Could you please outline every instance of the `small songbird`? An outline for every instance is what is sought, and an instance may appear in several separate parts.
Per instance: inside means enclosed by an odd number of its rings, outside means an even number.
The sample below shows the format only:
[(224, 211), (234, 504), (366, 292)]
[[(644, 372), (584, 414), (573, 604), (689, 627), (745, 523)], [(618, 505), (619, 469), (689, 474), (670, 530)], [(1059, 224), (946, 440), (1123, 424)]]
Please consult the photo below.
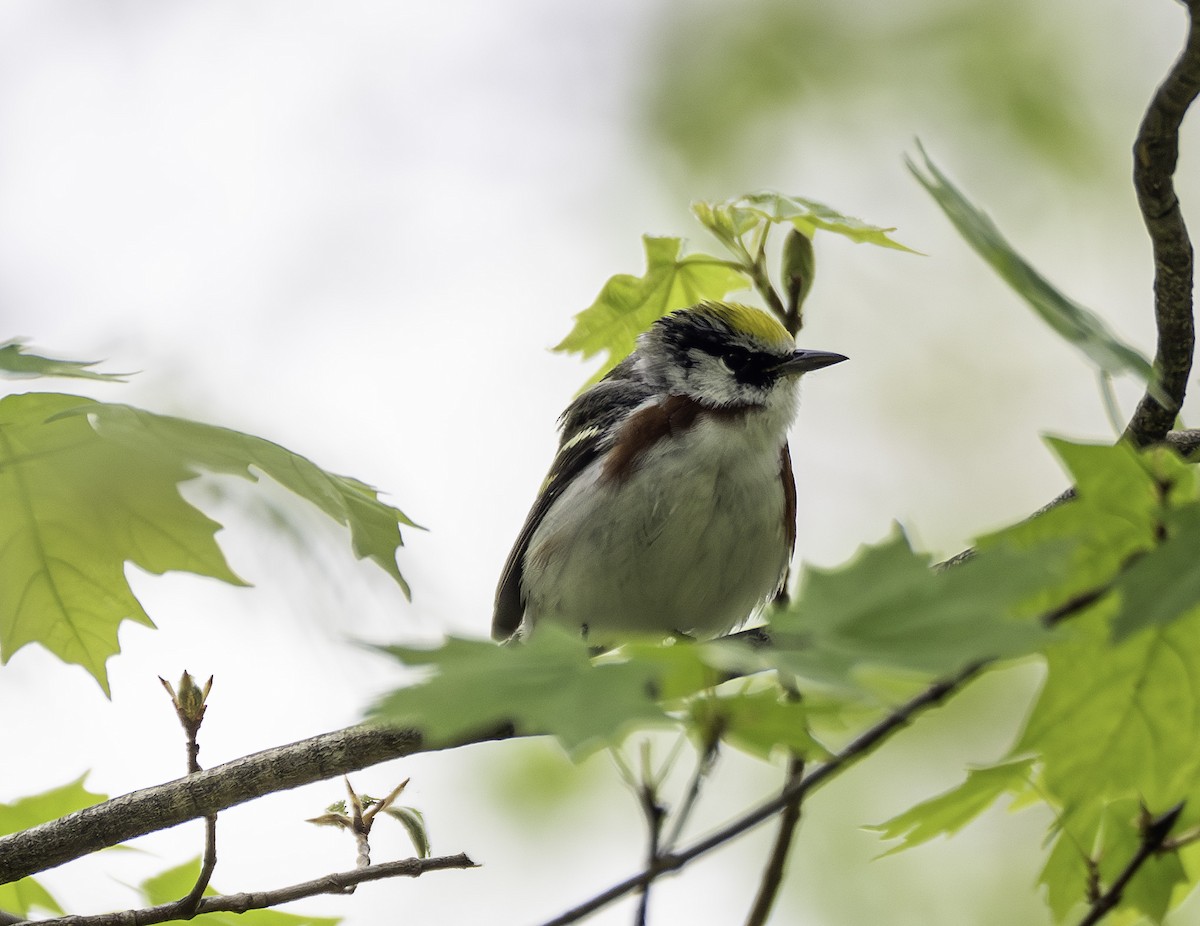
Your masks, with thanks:
[(524, 636), (544, 621), (564, 626), (594, 642), (606, 644), (637, 634), (717, 636), (739, 626), (779, 590), (786, 577), (796, 537), (796, 499), (787, 434), (796, 414), (798, 376), (848, 359), (839, 353), (797, 349), (789, 331), (765, 312), (738, 304), (707, 302), (664, 315), (639, 337), (635, 351), (572, 402), (560, 418), (561, 442), (549, 473), (508, 558), (496, 594), (492, 633), (498, 641)]

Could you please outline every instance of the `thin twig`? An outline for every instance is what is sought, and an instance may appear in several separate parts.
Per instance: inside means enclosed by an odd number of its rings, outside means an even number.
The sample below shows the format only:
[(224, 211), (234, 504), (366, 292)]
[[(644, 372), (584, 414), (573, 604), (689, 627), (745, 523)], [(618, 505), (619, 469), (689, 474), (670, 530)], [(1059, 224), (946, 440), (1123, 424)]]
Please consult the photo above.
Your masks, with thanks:
[[(644, 779), (637, 791), (639, 802), (647, 828), (647, 865), (652, 866), (660, 856), (660, 841), (665, 815), (665, 811), (659, 800), (655, 781)], [(648, 909), (650, 896), (650, 881), (641, 886), (639, 890), (640, 896), (635, 922), (636, 926), (647, 926)]]
[[(432, 871), (451, 869), (465, 869), (479, 867), (465, 853), (452, 856), (423, 859), (411, 858), (333, 874), (280, 889), (204, 897), (198, 904), (197, 915), (216, 912), (244, 913), (251, 910), (273, 907), (296, 900), (324, 894), (344, 894), (360, 883), (394, 877), (417, 877)], [(149, 908), (83, 916), (76, 915), (35, 921), (23, 921), (22, 926), (149, 926), (178, 918), (176, 911), (177, 902)]]
[(896, 732), (908, 725), (918, 713), (940, 703), (980, 673), (987, 663), (975, 662), (953, 675), (930, 686), (863, 733), (840, 752), (772, 799), (751, 810), (683, 851), (662, 856), (656, 864), (621, 882), (542, 925), (563, 926), (577, 921), (664, 874), (678, 870), (692, 861), (773, 817), (794, 800), (801, 802), (812, 792), (871, 752)]
[(1142, 828), (1140, 845), (1134, 855), (1108, 888), (1093, 900), (1087, 913), (1077, 926), (1094, 926), (1118, 905), (1125, 889), (1138, 870), (1152, 857), (1161, 850), (1184, 807), (1181, 803), (1165, 813), (1146, 822)]
[[(203, 689), (196, 685), (186, 669), (182, 675), (177, 692), (165, 679), (159, 677), (160, 681), (171, 697), (178, 718), (185, 732), (187, 755), (186, 766), (189, 775), (202, 771), (198, 758), (200, 749), (198, 736), (206, 711), (206, 704), (213, 682), (211, 675)], [(213, 813), (204, 817), (205, 835), (201, 868), (196, 880), (187, 895), (175, 902), (175, 919), (189, 919), (195, 916), (200, 902), (209, 884), (217, 862), (216, 828), (217, 814)]]
[(1133, 176), (1139, 207), (1152, 244), (1155, 268), (1154, 295), (1157, 342), (1154, 367), (1167, 401), (1166, 407), (1146, 391), (1124, 433), (1138, 447), (1161, 441), (1173, 424), (1184, 399), (1193, 357), (1195, 335), (1192, 311), (1193, 251), (1173, 182), (1179, 151), (1179, 129), (1184, 116), (1200, 91), (1200, 29), (1196, 23), (1200, 0), (1188, 0), (1189, 30), (1185, 48), (1157, 90), (1140, 125), (1133, 151)]
[(698, 757), (679, 809), (674, 816), (671, 828), (662, 845), (662, 851), (667, 854), (674, 849), (698, 801), (703, 783), (714, 766), (719, 755), (721, 730), (715, 727), (707, 731), (704, 747)]
[[(361, 725), (328, 733), (292, 744), (265, 750), (176, 780), (123, 795), (44, 824), (0, 838), (0, 885), (138, 837), (208, 815), (256, 798), (365, 768), (389, 760), (426, 751), (420, 731)], [(514, 734), (510, 724), (464, 737), (457, 744), (446, 744), (438, 748), (511, 738)]]
[[(767, 865), (763, 873), (755, 900), (746, 921), (746, 926), (763, 926), (767, 920), (782, 884), (786, 862), (801, 816), (802, 798), (793, 798), (781, 811), (777, 836)], [(805, 763), (803, 757), (794, 754), (789, 761), (786, 787), (790, 787), (803, 777)]]
[[(795, 802), (798, 810), (809, 794), (867, 755), (898, 731), (909, 724), (918, 713), (941, 703), (994, 663), (995, 659), (985, 658), (971, 663), (955, 674), (934, 683), (861, 734), (841, 751), (796, 782), (784, 788), (777, 797), (744, 814), (682, 852), (663, 854), (658, 862), (543, 925), (548, 926), (565, 926), (582, 918), (665, 874), (679, 870), (698, 857), (754, 828)], [(1133, 563), (1132, 559), (1123, 565), (1106, 587), (1077, 597), (1043, 616), (1043, 624), (1054, 625), (1086, 609), (1111, 588), (1112, 583)]]

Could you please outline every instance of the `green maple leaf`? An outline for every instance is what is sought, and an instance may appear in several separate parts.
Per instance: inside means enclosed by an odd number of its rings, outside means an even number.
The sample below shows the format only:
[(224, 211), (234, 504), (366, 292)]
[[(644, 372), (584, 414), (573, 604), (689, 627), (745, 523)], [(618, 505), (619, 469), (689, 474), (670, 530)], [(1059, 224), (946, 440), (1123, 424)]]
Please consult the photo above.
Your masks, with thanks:
[(1200, 504), (1194, 503), (1171, 513), (1168, 537), (1160, 546), (1138, 559), (1117, 581), (1114, 589), (1120, 600), (1120, 610), (1113, 622), (1113, 634), (1118, 641), (1145, 627), (1161, 627), (1200, 608), (1200, 571), (1197, 567), (1197, 556), (1200, 551)]
[(126, 405), (98, 404), (82, 409), (95, 421), (98, 434), (134, 453), (182, 462), (189, 468), (255, 479), (257, 469), (293, 493), (313, 503), (325, 514), (350, 530), (353, 551), (360, 558), (369, 558), (395, 579), (407, 597), (411, 592), (396, 563), (396, 554), (403, 541), (398, 526), (418, 527), (402, 511), (381, 501), (375, 489), (359, 480), (326, 471), (304, 457), (270, 441), (233, 430), (174, 417), (160, 415)]
[[(1053, 834), (1053, 845), (1038, 880), (1045, 887), (1048, 906), (1056, 919), (1063, 922), (1072, 911), (1090, 902), (1091, 879), (1090, 860), (1103, 890), (1110, 885), (1140, 848), (1141, 838), (1139, 823), (1144, 811), (1141, 803), (1132, 797), (1106, 802), (1100, 800), (1066, 811), (1059, 811)], [(1174, 902), (1181, 901), (1186, 894), (1175, 890), (1190, 881), (1177, 851), (1152, 854), (1121, 893), (1117, 910), (1127, 923), (1137, 918), (1137, 911), (1159, 924)]]
[(896, 228), (873, 225), (840, 212), (815, 200), (768, 191), (763, 191), (716, 203), (701, 201), (692, 204), (692, 210), (696, 217), (726, 244), (739, 240), (761, 223), (790, 225), (809, 239), (819, 230), (845, 237), (856, 243), (867, 243), (882, 247), (917, 253), (889, 236)]
[(213, 536), (221, 526), (182, 499), (177, 487), (203, 469), (255, 478), (249, 467), (261, 470), (351, 529), (356, 553), (376, 560), (404, 586), (395, 563), (399, 523), (410, 523), (399, 511), (379, 502), (372, 490), (357, 481), (323, 472), (308, 460), (267, 441), (228, 430), (70, 395), (34, 393), (0, 398), (0, 509), (8, 513), (0, 522), (0, 660), (6, 661), (23, 646), (37, 641), (64, 661), (85, 667), (107, 692), (106, 660), (119, 651), (118, 628), (123, 620), (154, 626), (127, 582), (124, 564), (131, 563), (148, 572), (186, 571), (244, 585), (227, 563)]
[(0, 886), (0, 910), (21, 917), (31, 918), (31, 912), (35, 910), (43, 910), (59, 916), (64, 915), (64, 911), (56, 899), (33, 877), (26, 877)]
[(922, 844), (938, 836), (954, 834), (985, 811), (1003, 795), (1024, 791), (1029, 785), (1029, 778), (1035, 759), (1027, 757), (987, 767), (968, 770), (966, 779), (961, 785), (921, 803), (882, 823), (866, 828), (878, 832), (883, 839), (901, 839), (900, 843), (883, 854), (888, 855)]
[[(1076, 486), (1079, 497), (987, 539), (984, 544), (1035, 545), (1055, 539), (1074, 538), (1074, 548), (1059, 578), (1045, 589), (1042, 606), (1054, 607), (1083, 594), (1102, 594), (1089, 609), (1073, 614), (1060, 636), (1045, 648), (1047, 679), (1014, 751), (1037, 754), (1043, 772), (1039, 785), (1056, 813), (1056, 839), (1041, 876), (1052, 912), (1061, 919), (1086, 898), (1089, 874), (1084, 859), (1095, 859), (1102, 883), (1110, 883), (1140, 845), (1136, 821), (1143, 803), (1155, 814), (1187, 799), (1180, 829), (1199, 822), (1200, 749), (1194, 740), (1200, 712), (1194, 696), (1200, 681), (1200, 596), (1194, 565), (1199, 513), (1196, 472), (1165, 447), (1139, 452), (1124, 444), (1103, 446), (1051, 441)], [(1161, 919), (1185, 873), (1174, 854), (1153, 858), (1123, 893), (1122, 905)]]
[(731, 292), (749, 287), (749, 277), (717, 258), (702, 254), (682, 254), (681, 238), (643, 236), (646, 258), (646, 271), (640, 278), (626, 273), (610, 277), (591, 306), (576, 315), (573, 329), (553, 350), (580, 354), (585, 360), (607, 351), (607, 358), (590, 382), (595, 382), (634, 349), (637, 336), (664, 314), (707, 300), (720, 300)]
[(18, 832), (107, 800), (107, 795), (88, 791), (84, 785), (86, 773), (75, 780), (40, 793), (22, 798), (8, 804), (0, 804), (0, 836)]
[[(86, 774), (73, 781), (38, 794), (22, 798), (8, 804), (0, 804), (0, 836), (21, 831), (106, 800), (108, 795), (90, 792), (83, 786)], [(62, 908), (52, 895), (34, 878), (27, 877), (0, 886), (0, 910), (27, 918), (33, 909), (41, 909), (63, 916)]]
[(695, 699), (690, 706), (690, 716), (693, 728), (719, 730), (722, 739), (739, 749), (766, 761), (779, 750), (809, 758), (825, 759), (829, 752), (814, 739), (809, 729), (810, 706), (806, 699), (791, 699), (775, 686), (767, 689), (735, 692), (715, 697)]
[(929, 556), (915, 553), (899, 528), (879, 545), (863, 547), (849, 564), (830, 570), (805, 566), (795, 601), (770, 618), (774, 657), (779, 665), (806, 677), (841, 686), (857, 681), (865, 669), (878, 668), (931, 675), (948, 673), (976, 660), (1012, 657), (1032, 652), (1045, 642), (1047, 634), (1037, 623), (1016, 619), (1021, 605), (1043, 585), (1064, 554), (1060, 545), (1022, 552), (997, 549), (944, 573), (931, 570)]
[(98, 372), (88, 369), (100, 361), (73, 361), (47, 357), (27, 352), (20, 340), (10, 340), (0, 344), (0, 372), (19, 378), (46, 377), (59, 377), (122, 382), (127, 374), (114, 374)]
[(489, 641), (449, 638), (437, 650), (395, 646), (382, 648), (406, 665), (427, 668), (434, 673), (426, 680), (386, 695), (373, 710), (374, 716), (390, 724), (417, 728), (428, 743), (447, 747), (462, 738), (511, 724), (517, 735), (555, 735), (572, 756), (580, 756), (603, 744), (618, 742), (633, 726), (669, 722), (658, 702), (660, 665), (632, 660), (592, 661), (585, 642), (554, 627), (546, 625), (520, 646), (498, 646)]
[(1043, 614), (1078, 597), (1102, 591), (1132, 559), (1152, 549), (1166, 505), (1181, 503), (1194, 495), (1194, 476), (1172, 452), (1159, 447), (1140, 453), (1122, 442), (1115, 445), (1079, 444), (1053, 439), (1047, 442), (1061, 460), (1077, 490), (1075, 498), (1010, 527), (978, 539), (976, 548), (986, 551), (999, 546), (1031, 551), (1043, 544), (1059, 542), (1071, 547), (1057, 574), (1048, 581), (1033, 604)]
[(229, 568), (212, 535), (220, 526), (183, 501), (176, 484), (195, 475), (180, 463), (124, 453), (120, 447), (101, 438), (84, 416), (50, 419), (90, 401), (73, 395), (31, 394), (0, 399), (0, 507), (9, 514), (0, 523), (0, 656), (5, 662), (24, 645), (37, 641), (66, 662), (84, 666), (108, 693), (105, 661), (119, 650), (117, 630), (124, 619), (154, 626), (133, 593), (123, 572), (127, 561), (157, 575), (173, 568), (241, 583)]
[(1117, 603), (1112, 599), (1071, 621), (1072, 636), (1046, 649), (1047, 679), (1017, 748), (1042, 754), (1046, 786), (1069, 808), (1097, 800), (1137, 797), (1158, 813), (1195, 791), (1200, 768), (1200, 745), (1194, 733), (1200, 726), (1200, 705), (1194, 695), (1200, 688), (1200, 612), (1136, 634), (1114, 646), (1107, 625)]

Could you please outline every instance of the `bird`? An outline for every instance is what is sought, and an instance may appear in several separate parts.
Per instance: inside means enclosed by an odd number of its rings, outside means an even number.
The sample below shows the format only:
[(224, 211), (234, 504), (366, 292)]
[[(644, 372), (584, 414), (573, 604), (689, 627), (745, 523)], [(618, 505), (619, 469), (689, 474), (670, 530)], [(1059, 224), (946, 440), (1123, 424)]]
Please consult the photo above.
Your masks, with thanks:
[(635, 349), (600, 380), (577, 396), (559, 418), (561, 436), (556, 456), (504, 566), (495, 596), (492, 635), (499, 642), (516, 642), (529, 636), (539, 624), (552, 623), (601, 646), (645, 636), (703, 638), (721, 636), (740, 626), (784, 587), (796, 540), (796, 494), (787, 434), (797, 412), (797, 381), (801, 375), (847, 360), (841, 353), (798, 348), (788, 330), (768, 313), (739, 303), (707, 301), (665, 314), (638, 337)]

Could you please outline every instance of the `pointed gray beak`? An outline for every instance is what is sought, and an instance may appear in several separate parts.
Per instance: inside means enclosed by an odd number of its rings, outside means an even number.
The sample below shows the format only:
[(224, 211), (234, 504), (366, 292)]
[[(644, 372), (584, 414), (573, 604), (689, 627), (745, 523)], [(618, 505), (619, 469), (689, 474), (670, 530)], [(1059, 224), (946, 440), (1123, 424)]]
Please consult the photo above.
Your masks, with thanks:
[(775, 371), (787, 375), (797, 375), (830, 366), (845, 361), (847, 357), (838, 353), (816, 350), (796, 350), (791, 356), (775, 367)]

